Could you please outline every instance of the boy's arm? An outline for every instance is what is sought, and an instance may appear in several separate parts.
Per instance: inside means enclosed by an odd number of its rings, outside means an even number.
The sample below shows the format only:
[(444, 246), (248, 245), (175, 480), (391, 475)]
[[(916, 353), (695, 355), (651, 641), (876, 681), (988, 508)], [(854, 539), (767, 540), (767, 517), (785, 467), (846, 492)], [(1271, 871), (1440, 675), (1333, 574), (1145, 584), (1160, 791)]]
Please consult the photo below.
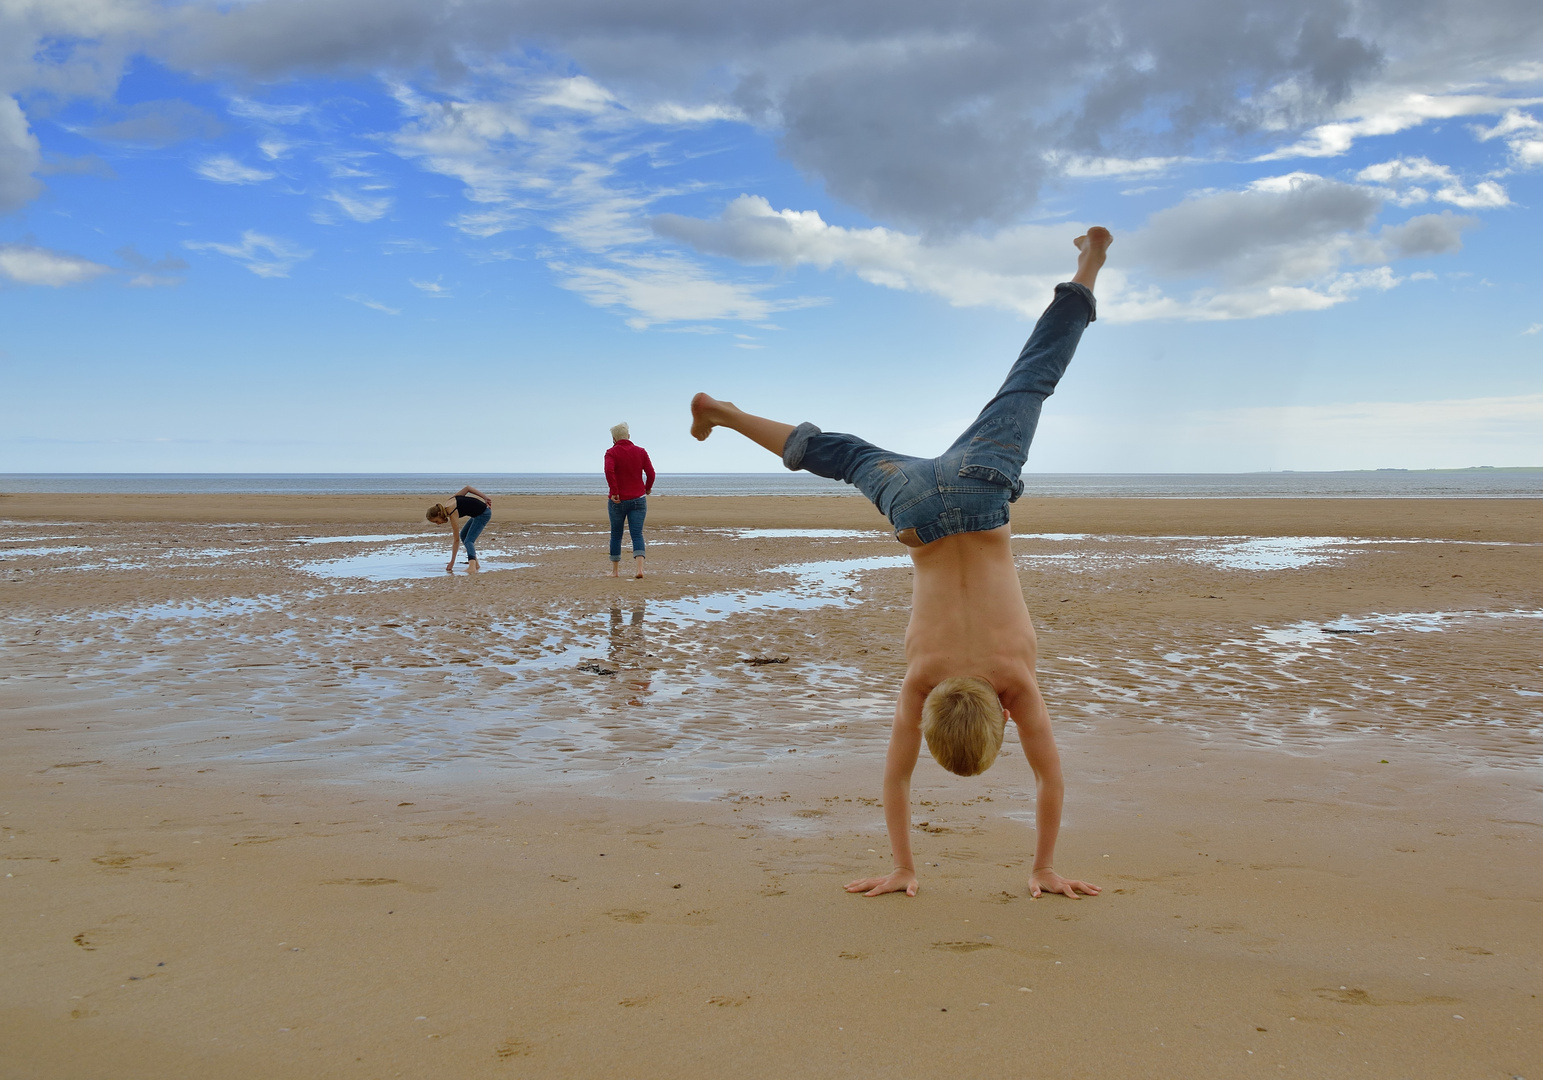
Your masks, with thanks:
[(901, 891), (914, 897), (919, 886), (910, 844), (910, 785), (922, 741), (921, 714), (924, 696), (908, 683), (902, 687), (886, 759), (883, 786), (885, 815), (895, 868), (885, 877), (860, 879), (846, 884), (846, 891), (872, 896)]
[(1046, 708), (1037, 691), (1016, 698), (1008, 710), (1018, 727), (1022, 746), (1037, 781), (1036, 822), (1036, 841), (1030, 885), (1031, 896), (1036, 898), (1043, 892), (1054, 892), (1077, 898), (1079, 894), (1098, 895), (1100, 887), (1078, 880), (1062, 878), (1053, 868), (1054, 854), (1059, 832), (1064, 794), (1064, 785), (1059, 756)]

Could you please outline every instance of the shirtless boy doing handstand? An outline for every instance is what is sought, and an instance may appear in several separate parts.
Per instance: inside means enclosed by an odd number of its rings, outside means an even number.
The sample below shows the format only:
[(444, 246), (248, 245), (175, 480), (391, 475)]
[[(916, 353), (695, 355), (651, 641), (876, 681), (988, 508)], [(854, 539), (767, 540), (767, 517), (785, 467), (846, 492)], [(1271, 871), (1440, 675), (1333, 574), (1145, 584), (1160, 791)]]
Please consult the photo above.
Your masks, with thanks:
[(938, 458), (917, 458), (890, 452), (850, 435), (822, 432), (812, 424), (790, 425), (755, 416), (701, 393), (692, 400), (692, 436), (704, 441), (719, 426), (734, 430), (781, 457), (786, 467), (852, 483), (886, 515), (914, 561), (913, 607), (905, 639), (907, 667), (897, 705), (884, 772), (883, 801), (895, 868), (887, 875), (850, 882), (845, 889), (871, 896), (902, 891), (914, 897), (919, 886), (910, 841), (910, 784), (923, 739), (939, 764), (961, 776), (984, 773), (998, 755), (1007, 719), (1014, 723), (1037, 782), (1036, 843), (1029, 889), (1035, 898), (1043, 892), (1098, 895), (1100, 887), (1060, 875), (1052, 868), (1065, 791), (1058, 752), (1035, 676), (1036, 640), (1010, 551), (1009, 505), (1024, 490), (1020, 477), (1044, 399), (1053, 392), (1095, 311), (1092, 288), (1113, 237), (1097, 226), (1074, 241), (1080, 253), (1073, 281), (1061, 284), (1000, 389), (969, 428)]

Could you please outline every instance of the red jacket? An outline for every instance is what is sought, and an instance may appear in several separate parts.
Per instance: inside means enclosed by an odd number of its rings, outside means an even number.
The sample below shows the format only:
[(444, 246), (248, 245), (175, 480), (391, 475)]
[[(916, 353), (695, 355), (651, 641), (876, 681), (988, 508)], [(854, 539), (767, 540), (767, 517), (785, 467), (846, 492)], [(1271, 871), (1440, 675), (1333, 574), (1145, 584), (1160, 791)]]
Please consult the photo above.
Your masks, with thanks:
[(625, 439), (614, 442), (605, 455), (605, 470), (610, 496), (624, 501), (639, 498), (651, 492), (656, 475), (646, 450)]

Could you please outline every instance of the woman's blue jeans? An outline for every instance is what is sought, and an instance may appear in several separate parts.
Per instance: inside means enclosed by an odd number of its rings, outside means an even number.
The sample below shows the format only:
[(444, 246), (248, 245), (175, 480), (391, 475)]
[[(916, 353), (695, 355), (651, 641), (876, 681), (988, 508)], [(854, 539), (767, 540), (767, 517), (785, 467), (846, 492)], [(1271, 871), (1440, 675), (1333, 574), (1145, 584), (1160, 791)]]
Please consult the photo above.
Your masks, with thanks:
[(491, 507), (479, 515), (465, 520), (459, 534), (465, 548), (467, 560), (474, 561), (478, 558), (475, 548), (475, 541), (491, 519)]
[(622, 531), (625, 523), (630, 532), (634, 557), (644, 556), (645, 548), (642, 532), (648, 500), (644, 497), (617, 502), (607, 500), (611, 528), (610, 557), (612, 562), (620, 562)]
[(800, 424), (787, 439), (782, 455), (785, 466), (853, 484), (885, 514), (902, 541), (916, 547), (956, 533), (993, 530), (1009, 522), (1009, 505), (1024, 491), (1021, 474), (1045, 398), (1051, 395), (1071, 360), (1084, 329), (1096, 317), (1093, 293), (1078, 282), (1057, 285), (1055, 295), (996, 395), (948, 450), (937, 458), (919, 458), (891, 452), (849, 434), (826, 433), (809, 423)]

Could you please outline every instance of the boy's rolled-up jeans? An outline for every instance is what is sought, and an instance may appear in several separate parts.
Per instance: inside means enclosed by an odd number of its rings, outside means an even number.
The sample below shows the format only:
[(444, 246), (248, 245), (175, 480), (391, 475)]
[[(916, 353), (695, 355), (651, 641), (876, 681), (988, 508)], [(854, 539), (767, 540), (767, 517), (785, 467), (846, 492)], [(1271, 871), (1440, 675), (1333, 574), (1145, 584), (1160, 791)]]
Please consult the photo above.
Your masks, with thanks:
[(992, 530), (1009, 523), (1009, 505), (1023, 493), (1021, 474), (1045, 398), (1051, 395), (1071, 360), (1084, 329), (1097, 315), (1092, 292), (1076, 282), (1057, 285), (1053, 301), (1042, 315), (1003, 384), (974, 421), (945, 453), (935, 458), (919, 458), (888, 451), (849, 434), (825, 433), (810, 423), (799, 424), (784, 445), (783, 460), (787, 468), (847, 482), (860, 489), (890, 521), (900, 541), (918, 547), (952, 534)]

